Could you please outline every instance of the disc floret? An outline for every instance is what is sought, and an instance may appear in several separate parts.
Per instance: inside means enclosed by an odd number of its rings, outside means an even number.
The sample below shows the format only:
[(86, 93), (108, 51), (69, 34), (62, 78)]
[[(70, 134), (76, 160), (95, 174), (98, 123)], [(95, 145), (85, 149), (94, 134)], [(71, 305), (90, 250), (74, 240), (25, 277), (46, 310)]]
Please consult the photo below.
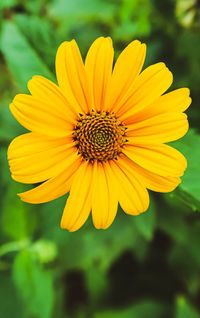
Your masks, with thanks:
[(91, 113), (84, 115), (81, 114), (73, 133), (73, 137), (76, 142), (76, 146), (78, 149), (79, 154), (81, 154), (84, 159), (92, 162), (95, 160), (102, 162), (109, 160), (116, 159), (121, 152), (124, 145), (127, 140), (125, 135), (126, 131), (126, 127), (119, 121), (114, 113), (104, 112), (97, 112), (93, 110)]

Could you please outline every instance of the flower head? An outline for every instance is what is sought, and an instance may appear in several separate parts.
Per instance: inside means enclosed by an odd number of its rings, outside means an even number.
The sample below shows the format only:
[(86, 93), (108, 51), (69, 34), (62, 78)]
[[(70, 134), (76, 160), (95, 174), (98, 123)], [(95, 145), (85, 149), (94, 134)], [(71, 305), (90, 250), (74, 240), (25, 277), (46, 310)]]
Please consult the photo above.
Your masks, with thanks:
[(96, 228), (108, 228), (116, 217), (118, 202), (126, 214), (137, 215), (147, 210), (149, 203), (149, 197), (147, 189), (160, 192), (168, 192), (177, 187), (186, 167), (186, 161), (182, 154), (170, 146), (165, 144), (181, 137), (188, 131), (188, 125), (187, 116), (183, 113), (191, 103), (188, 88), (183, 88), (164, 94), (172, 83), (172, 75), (163, 62), (155, 64), (141, 72), (145, 58), (146, 46), (137, 40), (129, 44), (119, 56), (113, 68), (113, 49), (111, 39), (100, 37), (93, 43), (88, 52), (84, 64), (75, 40), (62, 43), (58, 49), (56, 59), (56, 69), (58, 86), (41, 76), (35, 76), (29, 81), (28, 85), (31, 95), (20, 94), (15, 97), (10, 107), (11, 111), (15, 117), (29, 132), (14, 139), (11, 143), (8, 150), (8, 157), (13, 180), (29, 184), (36, 183), (42, 184), (19, 195), (22, 200), (31, 203), (40, 203), (50, 201), (70, 192), (63, 214), (60, 227), (73, 231), (78, 229), (84, 224), (91, 211), (93, 222)]

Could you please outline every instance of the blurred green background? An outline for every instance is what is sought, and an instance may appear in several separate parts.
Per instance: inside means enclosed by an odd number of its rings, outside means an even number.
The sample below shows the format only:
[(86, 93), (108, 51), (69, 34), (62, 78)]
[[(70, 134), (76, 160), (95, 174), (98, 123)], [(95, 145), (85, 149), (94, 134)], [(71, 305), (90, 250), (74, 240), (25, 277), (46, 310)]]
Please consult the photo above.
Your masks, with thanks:
[[(29, 0), (0, 0), (0, 7), (0, 318), (62, 318), (66, 317), (91, 318), (200, 318), (200, 213), (200, 137), (199, 132), (200, 112), (199, 108), (200, 64), (200, 5), (198, 0), (115, 0)], [(90, 221), (77, 233), (69, 233), (60, 229), (59, 224), (66, 196), (48, 204), (33, 206), (21, 202), (15, 194), (29, 188), (11, 180), (7, 164), (6, 153), (9, 142), (24, 131), (12, 117), (8, 109), (9, 104), (17, 92), (27, 92), (26, 83), (33, 75), (39, 74), (55, 81), (54, 58), (58, 45), (64, 40), (76, 39), (84, 56), (91, 42), (100, 35), (112, 36), (117, 54), (131, 41), (136, 38), (147, 43), (148, 49), (146, 66), (163, 60), (174, 73), (173, 88), (190, 87), (193, 100), (192, 106), (188, 112), (191, 129), (187, 136), (173, 144), (185, 154), (188, 160), (188, 169), (179, 188), (171, 194), (151, 194), (151, 205), (148, 213), (135, 217), (125, 216), (120, 210), (113, 225), (107, 231), (96, 231)]]

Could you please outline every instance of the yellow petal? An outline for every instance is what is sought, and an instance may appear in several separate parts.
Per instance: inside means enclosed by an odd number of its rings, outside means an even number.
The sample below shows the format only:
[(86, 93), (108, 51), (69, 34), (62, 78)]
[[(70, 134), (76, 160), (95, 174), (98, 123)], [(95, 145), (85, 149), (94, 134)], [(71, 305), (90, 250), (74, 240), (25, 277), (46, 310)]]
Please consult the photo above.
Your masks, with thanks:
[(109, 195), (109, 210), (107, 222), (107, 227), (109, 227), (113, 222), (116, 216), (118, 208), (118, 203), (117, 188), (115, 185), (115, 180), (113, 176), (112, 171), (109, 164), (105, 164), (104, 167), (105, 174), (107, 182)]
[(10, 144), (8, 150), (8, 159), (16, 159), (22, 156), (27, 156), (37, 152), (45, 151), (62, 145), (71, 143), (72, 142), (72, 138), (54, 138), (47, 136), (43, 136), (39, 134), (31, 132), (29, 132), (21, 135), (15, 138)]
[(137, 40), (135, 40), (128, 45), (122, 52), (119, 56), (115, 64), (112, 76), (109, 87), (109, 93), (106, 102), (107, 110), (113, 110), (121, 108), (121, 102), (124, 97), (128, 92), (134, 83), (143, 66), (144, 61), (146, 53), (146, 45)]
[(137, 215), (147, 210), (147, 209), (149, 205), (149, 196), (147, 191), (144, 185), (137, 179), (136, 174), (125, 171), (124, 171), (122, 167), (120, 167), (119, 163), (114, 161), (110, 161), (110, 166), (115, 179), (115, 182), (118, 189), (117, 194), (118, 192), (118, 196), (119, 202), (122, 208), (127, 214), (136, 215)]
[(16, 138), (12, 141), (8, 149), (8, 157), (10, 168), (12, 175), (13, 179), (19, 182), (28, 183), (36, 183), (44, 181), (60, 173), (66, 167), (66, 163), (69, 155), (76, 151), (74, 143), (71, 141), (63, 138), (59, 139), (54, 139), (33, 133), (27, 133)]
[(174, 190), (180, 183), (181, 181), (179, 177), (166, 177), (160, 176), (147, 170), (136, 164), (127, 157), (125, 155), (121, 155), (121, 158), (118, 159), (119, 165), (126, 171), (133, 171), (137, 175), (139, 180), (149, 189), (158, 192), (170, 192)]
[(156, 143), (164, 143), (176, 140), (180, 138), (185, 135), (188, 130), (189, 125), (188, 124), (187, 117), (184, 113), (179, 113), (173, 112), (175, 113), (167, 113), (158, 115), (150, 118), (143, 121), (137, 122), (131, 125), (128, 125), (127, 128), (128, 128), (127, 133), (128, 144), (144, 144), (148, 143), (152, 144), (152, 139)]
[(161, 96), (155, 101), (151, 104), (146, 107), (139, 112), (128, 118), (124, 121), (124, 124), (131, 124), (137, 121), (139, 121), (147, 119), (160, 114), (165, 113), (163, 114), (174, 112), (182, 112), (186, 110), (189, 106), (191, 103), (190, 92), (188, 88), (181, 88), (179, 89), (178, 89), (168, 93)]
[(19, 122), (23, 126), (27, 129), (34, 132), (49, 136), (56, 137), (65, 137), (70, 135), (73, 128), (73, 125), (68, 122), (56, 109), (57, 108), (52, 108), (50, 104), (41, 101), (32, 96), (23, 94), (18, 94), (14, 99), (10, 106), (10, 109), (13, 115)]
[(159, 63), (152, 65), (145, 69), (138, 77), (135, 83), (128, 93), (124, 98), (123, 103), (120, 108), (114, 109), (120, 117), (120, 120), (123, 121), (137, 113), (146, 107), (151, 104), (169, 88), (172, 83), (173, 79), (172, 74), (165, 65), (164, 63)]
[(161, 176), (165, 176), (176, 177), (182, 176), (186, 168), (187, 164), (185, 157), (181, 153), (175, 149), (169, 146), (164, 144), (154, 145), (130, 146), (127, 145), (125, 149), (124, 147), (123, 153), (128, 156), (131, 160), (140, 166), (152, 172)]
[(77, 117), (74, 113), (74, 109), (71, 106), (68, 101), (59, 88), (59, 87), (49, 80), (41, 76), (35, 76), (28, 82), (28, 86), (29, 90), (33, 96), (39, 100), (44, 101), (48, 104), (49, 104), (51, 108), (55, 108), (55, 111), (59, 113), (67, 122), (70, 122), (74, 124)]
[(108, 85), (110, 81), (112, 69), (114, 51), (113, 50), (112, 42), (111, 38), (105, 38), (101, 37), (94, 41), (94, 42), (91, 46), (87, 54), (85, 64), (86, 72), (88, 76), (90, 87), (92, 92), (93, 100), (92, 104), (89, 106), (94, 108), (98, 111), (103, 110), (104, 108), (105, 97), (108, 92)]
[(79, 159), (74, 153), (73, 155), (69, 157), (64, 170), (58, 175), (52, 178), (38, 186), (34, 188), (23, 193), (18, 194), (23, 201), (34, 204), (37, 204), (51, 201), (67, 193), (70, 189), (73, 178), (74, 175), (80, 165), (81, 161), (80, 157)]
[(75, 231), (79, 229), (83, 225), (87, 219), (91, 210), (91, 192), (92, 170), (92, 164), (85, 162), (83, 162), (76, 173), (73, 179), (70, 191), (70, 194), (65, 207), (61, 221), (61, 228), (66, 229), (70, 231)]
[(92, 193), (92, 217), (94, 225), (97, 229), (105, 229), (109, 227), (113, 221), (116, 215), (118, 202), (117, 201), (116, 195), (113, 190), (113, 185), (111, 181), (106, 173), (109, 168), (109, 165), (95, 162), (93, 166), (93, 170)]
[(161, 96), (152, 106), (153, 110), (154, 108), (156, 109), (160, 112), (158, 113), (167, 112), (178, 112), (176, 111), (184, 112), (189, 106), (191, 104), (190, 91), (188, 88), (181, 88), (176, 90), (175, 90)]
[(85, 69), (80, 52), (75, 40), (68, 42), (63, 42), (58, 49), (56, 57), (56, 69), (57, 79), (60, 87), (63, 92), (77, 113), (83, 112), (87, 113), (91, 104), (91, 98), (89, 90), (88, 79), (86, 74)]

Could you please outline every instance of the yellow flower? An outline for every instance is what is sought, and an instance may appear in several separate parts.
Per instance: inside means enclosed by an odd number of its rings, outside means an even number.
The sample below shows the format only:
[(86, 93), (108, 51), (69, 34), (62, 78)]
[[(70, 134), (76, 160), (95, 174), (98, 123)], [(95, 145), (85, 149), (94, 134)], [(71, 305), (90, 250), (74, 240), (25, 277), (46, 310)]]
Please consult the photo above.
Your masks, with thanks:
[(149, 203), (149, 197), (147, 189), (160, 192), (168, 192), (177, 187), (186, 167), (186, 161), (182, 154), (175, 149), (165, 144), (181, 137), (188, 131), (188, 125), (187, 116), (183, 113), (190, 104), (189, 90), (185, 88), (178, 89), (163, 95), (172, 83), (172, 75), (164, 63), (158, 63), (148, 67), (141, 73), (146, 53), (146, 46), (139, 41), (135, 40), (126, 47), (118, 58), (113, 69), (113, 54), (112, 39), (100, 37), (93, 43), (88, 52), (84, 64), (77, 45), (75, 41), (62, 43), (58, 49), (56, 59), (56, 69), (58, 86), (41, 76), (35, 76), (27, 83), (31, 95), (20, 94), (15, 97), (10, 107), (12, 113), (22, 126), (31, 131), (14, 139), (9, 146), (8, 157), (13, 180), (29, 184), (36, 183), (42, 184), (19, 195), (23, 201), (35, 204), (54, 200), (70, 191), (69, 197), (62, 216), (61, 227), (70, 231), (75, 231), (83, 225), (91, 212), (94, 225), (97, 229), (105, 229), (110, 226), (116, 215), (118, 202), (126, 214), (137, 215), (147, 210)]

